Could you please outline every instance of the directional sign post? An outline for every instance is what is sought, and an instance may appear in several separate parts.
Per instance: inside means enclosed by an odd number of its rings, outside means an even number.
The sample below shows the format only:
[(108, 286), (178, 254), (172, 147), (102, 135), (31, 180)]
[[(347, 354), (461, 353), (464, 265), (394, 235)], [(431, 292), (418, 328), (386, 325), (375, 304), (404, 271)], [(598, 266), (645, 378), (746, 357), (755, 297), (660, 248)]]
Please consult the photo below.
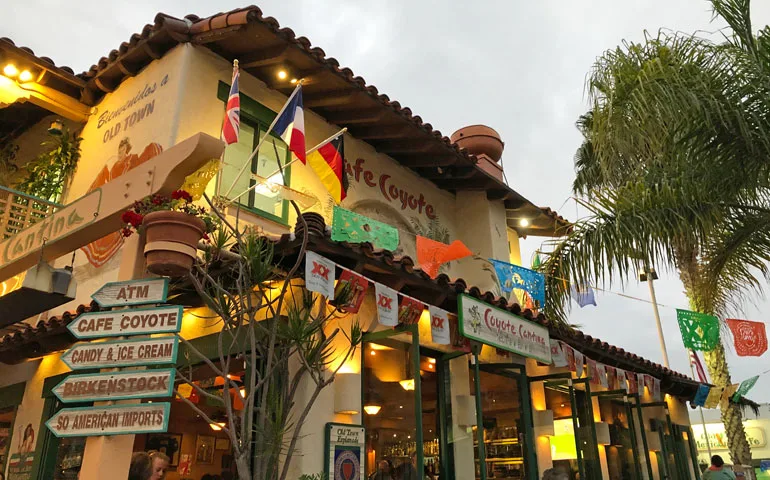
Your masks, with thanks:
[(161, 338), (146, 338), (127, 340), (121, 340), (105, 342), (82, 342), (75, 345), (61, 355), (61, 360), (72, 370), (99, 368), (108, 368), (151, 365), (173, 364), (177, 362), (179, 339), (175, 337), (163, 337)]
[(93, 436), (167, 432), (170, 410), (170, 402), (130, 405), (120, 405), (96, 407), (66, 408), (59, 411), (50, 419), (46, 423), (47, 427), (58, 437)]
[(156, 307), (120, 310), (105, 312), (92, 312), (82, 314), (67, 326), (71, 333), (78, 339), (162, 333), (175, 333), (180, 331), (181, 327), (183, 310), (182, 306), (165, 305)]
[(91, 296), (102, 308), (111, 307), (129, 306), (156, 303), (162, 303), (166, 301), (168, 292), (168, 278), (151, 278), (117, 282), (110, 282), (104, 285)]
[(161, 370), (140, 370), (116, 372), (107, 372), (92, 374), (70, 375), (53, 388), (53, 393), (64, 403), (88, 402), (145, 398), (172, 397), (176, 370), (172, 369), (163, 369)]

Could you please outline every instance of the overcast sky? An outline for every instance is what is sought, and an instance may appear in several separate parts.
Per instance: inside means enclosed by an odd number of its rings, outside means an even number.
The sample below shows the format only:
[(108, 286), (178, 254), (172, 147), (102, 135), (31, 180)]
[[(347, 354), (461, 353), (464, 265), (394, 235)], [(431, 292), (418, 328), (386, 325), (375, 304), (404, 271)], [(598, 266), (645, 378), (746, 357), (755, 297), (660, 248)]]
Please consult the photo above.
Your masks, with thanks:
[[(475, 0), (399, 0), (377, 1), (343, 0), (273, 0), (260, 3), (264, 12), (304, 36), (379, 89), (412, 110), (447, 135), (466, 124), (484, 123), (498, 130), (506, 144), (503, 159), (509, 184), (536, 204), (557, 209), (565, 217), (575, 219), (575, 202), (566, 202), (574, 175), (572, 157), (581, 139), (574, 127), (574, 120), (587, 109), (583, 82), (596, 56), (624, 40), (642, 40), (644, 29), (655, 33), (660, 27), (687, 32), (700, 30), (715, 31), (724, 25), (713, 21), (709, 3), (702, 0)], [(6, 0), (2, 35), (80, 73), (138, 31), (160, 11), (180, 17), (193, 12), (201, 17), (247, 5), (233, 0), (166, 0), (125, 2), (38, 0)], [(574, 308), (571, 320), (588, 333), (657, 362), (663, 362), (650, 305), (611, 294), (598, 294), (598, 307)], [(670, 360), (674, 369), (690, 374), (687, 359), (677, 327), (674, 307), (688, 308), (680, 283), (670, 273), (656, 283)], [(736, 383), (769, 367), (770, 352), (760, 360), (738, 358), (729, 346), (728, 361)], [(754, 1), (753, 18), (755, 29), (770, 23), (770, 2)], [(770, 374), (761, 378), (751, 397), (758, 401), (770, 402)], [(745, 318), (767, 322), (768, 302), (747, 309)], [(635, 283), (624, 288), (627, 295), (649, 298), (646, 286)], [(524, 253), (528, 258), (539, 245), (537, 237), (524, 241)]]

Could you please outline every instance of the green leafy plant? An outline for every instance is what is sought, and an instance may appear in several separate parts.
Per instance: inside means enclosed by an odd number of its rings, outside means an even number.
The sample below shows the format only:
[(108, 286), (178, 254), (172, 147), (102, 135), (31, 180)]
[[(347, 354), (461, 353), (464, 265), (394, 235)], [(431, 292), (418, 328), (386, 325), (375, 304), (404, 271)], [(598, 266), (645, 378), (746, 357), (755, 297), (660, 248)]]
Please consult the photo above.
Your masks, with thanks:
[(129, 237), (136, 231), (140, 230), (145, 216), (150, 213), (161, 211), (174, 211), (183, 213), (200, 218), (206, 224), (204, 240), (208, 240), (208, 234), (215, 231), (219, 223), (218, 218), (203, 207), (198, 206), (194, 204), (191, 194), (184, 190), (175, 190), (170, 196), (159, 194), (154, 194), (134, 203), (130, 209), (123, 213), (121, 219), (125, 225), (121, 232), (124, 237)]
[[(222, 324), (217, 343), (217, 355), (213, 360), (184, 338), (180, 337), (188, 353), (189, 366), (177, 368), (177, 378), (202, 399), (220, 406), (225, 412), (224, 419), (210, 419), (207, 412), (178, 392), (179, 398), (209, 423), (220, 423), (224, 434), (230, 439), (239, 480), (288, 480), (292, 457), (297, 452), (299, 439), (305, 434), (302, 428), (322, 390), (332, 384), (338, 372), (351, 358), (362, 341), (362, 331), (357, 322), (351, 320), (347, 329), (340, 326), (344, 313), (322, 296), (305, 290), (301, 275), (308, 239), (308, 228), (295, 202), (291, 201), (305, 233), (297, 236), (300, 243), (296, 257), (286, 258), (276, 253), (273, 242), (252, 226), (239, 226), (237, 215), (232, 223), (206, 196), (212, 211), (221, 221), (221, 227), (211, 235), (211, 242), (191, 274), (190, 280), (196, 292)], [(194, 365), (201, 362), (217, 376), (223, 378), (224, 385), (219, 390), (207, 390), (194, 381)], [(350, 288), (335, 292), (335, 303), (344, 306), (350, 299)], [(235, 368), (243, 368), (246, 373), (236, 382), (227, 374)], [(325, 477), (304, 475), (303, 480), (321, 480)], [(299, 385), (308, 385), (307, 389), (299, 393)]]
[(64, 128), (60, 135), (49, 134), (49, 138), (41, 144), (46, 150), (25, 166), (27, 173), (17, 186), (19, 190), (39, 198), (55, 202), (60, 201), (65, 187), (71, 179), (81, 155), (80, 148), (82, 138), (75, 134), (71, 134), (68, 129)]

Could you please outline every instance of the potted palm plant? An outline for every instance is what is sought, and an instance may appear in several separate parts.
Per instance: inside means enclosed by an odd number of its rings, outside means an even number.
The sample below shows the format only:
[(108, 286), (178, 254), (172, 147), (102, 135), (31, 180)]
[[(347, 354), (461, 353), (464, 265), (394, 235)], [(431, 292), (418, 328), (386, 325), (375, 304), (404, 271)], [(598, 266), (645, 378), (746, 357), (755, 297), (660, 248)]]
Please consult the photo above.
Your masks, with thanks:
[(146, 236), (145, 255), (147, 271), (158, 275), (174, 277), (184, 276), (189, 273), (196, 257), (198, 243), (201, 239), (208, 240), (208, 234), (213, 232), (217, 224), (217, 219), (205, 209), (194, 204), (192, 197), (186, 190), (176, 190), (171, 195), (155, 194), (137, 202), (121, 216), (125, 225), (121, 232), (126, 238), (136, 231), (143, 231)]

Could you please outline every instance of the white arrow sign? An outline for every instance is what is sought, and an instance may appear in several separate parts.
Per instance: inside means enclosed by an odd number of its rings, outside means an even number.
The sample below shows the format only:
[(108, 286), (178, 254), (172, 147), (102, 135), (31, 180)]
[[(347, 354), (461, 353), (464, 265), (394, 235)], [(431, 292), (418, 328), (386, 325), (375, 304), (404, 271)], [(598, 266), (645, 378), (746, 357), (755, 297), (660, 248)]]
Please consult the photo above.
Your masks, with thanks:
[(65, 408), (57, 412), (51, 419), (46, 422), (47, 427), (58, 437), (93, 436), (167, 432), (170, 410), (170, 402), (131, 405), (120, 405), (96, 407)]
[(166, 305), (157, 307), (132, 309), (104, 312), (92, 312), (82, 314), (67, 326), (71, 333), (78, 339), (160, 333), (175, 333), (180, 331), (183, 311), (182, 307)]
[(62, 354), (61, 359), (67, 366), (73, 370), (96, 368), (106, 368), (151, 365), (173, 364), (177, 361), (179, 339), (175, 337), (164, 337), (160, 338), (144, 338), (136, 340), (122, 340), (96, 343), (92, 342), (78, 343)]
[(52, 389), (53, 393), (64, 403), (87, 402), (144, 398), (167, 397), (172, 396), (175, 377), (175, 369), (164, 369), (162, 370), (141, 370), (75, 375), (70, 375)]
[(168, 278), (152, 278), (150, 279), (143, 279), (120, 282), (110, 282), (104, 285), (91, 296), (101, 307), (110, 307), (127, 306), (158, 303), (162, 303), (166, 301), (168, 292)]

